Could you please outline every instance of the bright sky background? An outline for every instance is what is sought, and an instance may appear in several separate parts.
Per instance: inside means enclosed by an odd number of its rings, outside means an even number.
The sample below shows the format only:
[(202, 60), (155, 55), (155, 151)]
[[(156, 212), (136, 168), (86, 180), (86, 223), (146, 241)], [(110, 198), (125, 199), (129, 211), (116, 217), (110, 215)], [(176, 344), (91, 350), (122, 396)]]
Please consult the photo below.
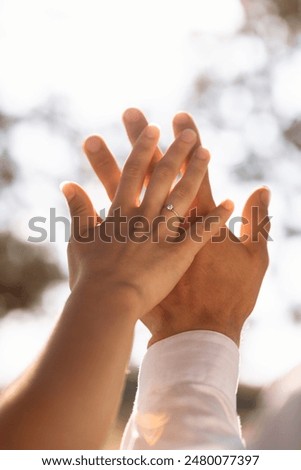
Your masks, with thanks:
[[(0, 4), (0, 98), (1, 106), (9, 112), (23, 113), (40, 104), (51, 94), (64, 97), (74, 121), (89, 132), (98, 132), (100, 127), (120, 120), (121, 114), (128, 105), (142, 107), (151, 119), (159, 121), (163, 132), (170, 132), (170, 120), (173, 114), (183, 107), (195, 74), (212, 62), (218, 65), (218, 57), (197, 55), (192, 45), (192, 35), (204, 32), (213, 45), (218, 38), (229, 37), (243, 24), (243, 13), (238, 0), (151, 0), (89, 0), (83, 1), (61, 0), (2, 0)], [(244, 379), (256, 383), (265, 383), (301, 360), (299, 329), (294, 333), (281, 318), (282, 305), (275, 298), (272, 282), (265, 282), (259, 302), (259, 310), (268, 312), (266, 317), (259, 317), (260, 331), (256, 328), (246, 333), (247, 339), (242, 348), (244, 367), (241, 374)], [(62, 286), (59, 291), (54, 289), (45, 295), (43, 308), (51, 314), (47, 316), (21, 317), (16, 311), (1, 322), (0, 335), (0, 385), (14, 378), (35, 356), (44, 343), (66, 296), (67, 288)], [(47, 184), (34, 177), (39, 168), (51, 175), (59, 168), (62, 172), (72, 167), (72, 156), (63, 142), (50, 140), (46, 130), (38, 126), (24, 126), (16, 131), (12, 148), (15, 155), (21, 155), (27, 147), (25, 173), (32, 178), (32, 183), (24, 195), (24, 200), (33, 200), (32, 214), (45, 208), (45, 198), (35, 196), (41, 193), (41, 185), (47, 195)], [(289, 114), (301, 109), (295, 98), (301, 79), (300, 55), (288, 65), (284, 61), (275, 78), (275, 103)], [(253, 67), (260, 67), (266, 59), (265, 52), (260, 42), (254, 43), (247, 57), (238, 41), (231, 49), (231, 57), (225, 45), (224, 55), (228, 57), (223, 70), (225, 77), (230, 77), (239, 66), (247, 71), (252, 59)], [(220, 135), (219, 142), (205, 130), (205, 136), (218, 155), (226, 147), (232, 150), (233, 162), (244, 159), (239, 140), (228, 132)], [(252, 105), (246, 92), (242, 93), (240, 109), (233, 109), (233, 93), (228, 89), (219, 102), (221, 113), (227, 113), (231, 109), (230, 119), (239, 121)], [(133, 355), (137, 362), (145, 348), (146, 332), (140, 326)], [(271, 138), (265, 145), (272, 145), (274, 124), (263, 116), (260, 122), (250, 122), (248, 129), (264, 125)], [(225, 189), (221, 171), (216, 175), (215, 184), (219, 197)], [(249, 188), (245, 187), (243, 195), (237, 187), (230, 196), (237, 200), (244, 200)], [(273, 337), (266, 341), (269, 324), (279, 318)], [(278, 344), (283, 336), (290, 341), (290, 351), (282, 351)], [(287, 98), (282, 92), (289, 80), (290, 84)], [(217, 160), (212, 164), (221, 167), (226, 164)], [(293, 264), (295, 252), (292, 248), (290, 256)], [(64, 254), (65, 244), (57, 248)], [(293, 285), (293, 292), (298, 292), (299, 286)], [(22, 213), (19, 218), (22, 227)]]
[(36, 0), (21, 1), (3, 0), (0, 7), (1, 27), (1, 100), (10, 109), (23, 110), (47, 97), (49, 92), (61, 94), (69, 98), (80, 120), (106, 120), (119, 114), (128, 106), (139, 105), (154, 107), (154, 103), (162, 110), (177, 109), (181, 100), (183, 89), (187, 87), (190, 76), (189, 64), (187, 42), (191, 32), (200, 30), (225, 33), (233, 32), (242, 21), (242, 12), (237, 0), (220, 1), (192, 0), (154, 0), (150, 1), (136, 0), (89, 0), (85, 1), (63, 0), (42, 1)]

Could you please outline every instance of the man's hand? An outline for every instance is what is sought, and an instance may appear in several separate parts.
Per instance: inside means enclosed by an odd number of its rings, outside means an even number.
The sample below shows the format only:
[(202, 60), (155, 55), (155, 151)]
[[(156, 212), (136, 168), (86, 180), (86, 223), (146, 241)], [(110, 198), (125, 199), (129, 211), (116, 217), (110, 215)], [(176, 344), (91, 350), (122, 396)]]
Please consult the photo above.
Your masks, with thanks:
[[(225, 227), (221, 238), (211, 240), (196, 256), (193, 263), (173, 290), (165, 299), (144, 317), (143, 321), (152, 334), (149, 345), (168, 337), (185, 331), (205, 329), (223, 333), (239, 344), (242, 326), (254, 307), (264, 275), (268, 265), (267, 241), (269, 225), (267, 214), (269, 199), (269, 191), (264, 187), (255, 191), (246, 202), (243, 212), (243, 222), (240, 241)], [(95, 172), (104, 185), (110, 198), (113, 199), (117, 188), (121, 173), (113, 156), (101, 139), (94, 136), (85, 142), (84, 149)], [(130, 140), (133, 145), (147, 124), (147, 120), (139, 110), (131, 109), (124, 113), (124, 122)], [(199, 215), (207, 215), (215, 206), (211, 193), (209, 180), (207, 172), (195, 200)], [(186, 127), (198, 131), (191, 117), (185, 113), (180, 113), (174, 117), (173, 125), (175, 137)], [(162, 153), (157, 147), (148, 171), (150, 175), (155, 163), (161, 159)], [(258, 223), (265, 219), (263, 225), (267, 232), (257, 233)], [(200, 144), (199, 137), (196, 145)]]
[[(140, 195), (147, 172), (159, 139), (159, 130), (154, 126), (146, 126), (136, 141), (124, 167), (108, 216), (104, 221), (98, 223), (96, 213), (88, 196), (78, 184), (69, 182), (62, 187), (69, 205), (72, 221), (72, 234), (69, 244), (70, 285), (72, 289), (81, 284), (94, 284), (107, 296), (115, 298), (118, 292), (122, 292), (122, 297), (132, 296), (132, 314), (138, 319), (145, 315), (166, 297), (187, 270), (197, 253), (219, 230), (232, 213), (233, 205), (232, 201), (226, 201), (212, 211), (208, 216), (216, 218), (208, 230), (208, 218), (204, 220), (200, 227), (202, 240), (197, 240), (191, 236), (196, 226), (193, 222), (182, 228), (182, 237), (178, 237), (179, 220), (167, 206), (174, 204), (180, 214), (185, 214), (194, 201), (206, 171), (209, 160), (208, 152), (199, 146), (193, 153), (181, 179), (174, 185), (177, 176), (181, 168), (195, 146), (197, 135), (192, 129), (186, 129), (177, 136), (151, 174), (148, 185), (142, 199)], [(101, 142), (103, 148), (107, 148), (105, 142), (99, 138), (91, 137), (90, 142)]]

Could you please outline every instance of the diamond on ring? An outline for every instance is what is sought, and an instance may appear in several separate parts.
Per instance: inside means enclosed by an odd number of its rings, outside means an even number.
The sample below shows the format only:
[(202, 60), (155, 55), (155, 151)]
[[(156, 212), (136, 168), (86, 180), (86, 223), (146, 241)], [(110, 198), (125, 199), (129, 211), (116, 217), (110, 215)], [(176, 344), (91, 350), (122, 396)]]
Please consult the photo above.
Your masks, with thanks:
[(170, 203), (166, 205), (165, 208), (170, 211), (174, 213), (177, 218), (179, 219), (180, 223), (183, 223), (185, 220), (185, 218), (180, 216), (174, 208), (174, 205), (171, 203)]

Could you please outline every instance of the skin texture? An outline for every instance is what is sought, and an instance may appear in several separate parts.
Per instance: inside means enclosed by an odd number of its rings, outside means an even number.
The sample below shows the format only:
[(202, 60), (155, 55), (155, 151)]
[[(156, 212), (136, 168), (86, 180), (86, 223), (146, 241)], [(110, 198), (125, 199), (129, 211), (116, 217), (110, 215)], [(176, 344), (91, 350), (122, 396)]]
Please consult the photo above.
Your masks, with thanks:
[[(175, 242), (176, 232), (169, 229), (165, 219), (156, 230), (150, 231), (157, 234), (157, 243), (153, 243), (150, 238), (143, 243), (138, 243), (131, 240), (128, 235), (133, 233), (128, 221), (124, 225), (124, 234), (127, 238), (126, 243), (120, 243), (113, 237), (110, 243), (104, 242), (100, 235), (113, 235), (117, 224), (108, 219), (101, 221), (97, 215), (88, 196), (78, 184), (69, 182), (62, 189), (67, 200), (72, 220), (72, 234), (68, 249), (71, 294), (53, 333), (43, 352), (35, 363), (14, 383), (3, 392), (0, 401), (0, 449), (98, 449), (102, 447), (117, 412), (132, 344), (133, 333), (136, 321), (160, 304), (179, 281), (192, 262), (197, 253), (227, 220), (233, 209), (233, 203), (227, 201), (213, 210), (211, 215), (218, 216), (218, 222), (212, 224), (209, 231), (203, 231), (203, 242), (196, 242), (188, 236), (193, 224), (186, 228), (186, 238), (180, 243)], [(197, 139), (196, 133), (190, 130), (182, 131), (152, 172), (143, 201), (139, 204), (139, 195), (159, 139), (159, 130), (153, 126), (146, 126), (138, 138), (126, 163), (116, 191), (110, 212), (120, 208), (121, 214), (129, 217), (142, 214), (150, 225), (158, 214), (165, 215), (167, 219), (174, 215), (164, 208), (169, 197), (176, 198), (178, 193), (186, 193), (180, 202), (180, 210), (186, 212), (195, 198), (206, 171), (209, 158), (209, 154), (199, 147), (193, 154), (182, 178), (171, 191), (172, 185), (183, 163), (192, 152)], [(172, 237), (172, 241), (167, 243), (166, 236)]]
[[(243, 324), (254, 308), (263, 278), (268, 266), (267, 238), (270, 225), (268, 215), (269, 189), (262, 187), (253, 192), (248, 199), (243, 210), (244, 223), (242, 227), (240, 241), (224, 226), (224, 239), (218, 243), (212, 240), (197, 254), (192, 264), (172, 291), (154, 308), (143, 317), (143, 321), (152, 334), (149, 345), (153, 344), (157, 341), (182, 332), (197, 329), (213, 330), (225, 334), (239, 345)], [(112, 154), (100, 137), (91, 135), (84, 144), (84, 150), (96, 174), (105, 187), (110, 198), (114, 198), (121, 172)], [(133, 145), (148, 122), (140, 110), (132, 108), (124, 113), (123, 119), (127, 133)], [(208, 173), (207, 171), (192, 205), (197, 207), (198, 214), (207, 215), (215, 206), (211, 191)], [(188, 113), (178, 113), (172, 121), (175, 137), (185, 128), (193, 129), (198, 135), (195, 146), (201, 145), (196, 125)], [(153, 159), (148, 169), (148, 176), (145, 181), (147, 185), (154, 164), (162, 159), (162, 154), (158, 146), (154, 152)], [(262, 221), (266, 231), (257, 235), (256, 221)], [(178, 196), (175, 206), (180, 214), (185, 214), (178, 209), (179, 200), (185, 196), (185, 192), (181, 192)], [(181, 167), (189, 162), (192, 151)]]

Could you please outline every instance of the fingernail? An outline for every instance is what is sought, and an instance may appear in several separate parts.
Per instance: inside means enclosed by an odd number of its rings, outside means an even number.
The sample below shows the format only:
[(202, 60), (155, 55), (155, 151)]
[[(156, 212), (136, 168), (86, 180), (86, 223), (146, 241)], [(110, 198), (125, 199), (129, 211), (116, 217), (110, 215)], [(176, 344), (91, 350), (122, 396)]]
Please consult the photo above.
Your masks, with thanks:
[(101, 139), (97, 136), (91, 136), (87, 138), (84, 145), (86, 150), (91, 153), (94, 153), (98, 152), (101, 148)]
[(262, 203), (266, 206), (269, 206), (270, 201), (271, 197), (271, 192), (269, 188), (267, 187), (266, 187), (261, 191), (260, 195), (260, 199)]
[(196, 157), (202, 160), (207, 161), (205, 160), (210, 160), (210, 154), (208, 150), (203, 148), (201, 146), (197, 149), (196, 153)]
[(185, 129), (181, 134), (180, 136), (181, 140), (187, 143), (191, 143), (195, 141), (196, 139), (196, 133), (191, 129)]
[(124, 116), (124, 119), (128, 121), (134, 122), (139, 120), (140, 114), (138, 110), (134, 108), (130, 108), (126, 110), (123, 116)]
[(70, 182), (68, 181), (63, 181), (59, 186), (59, 187), (61, 191), (66, 197), (68, 199), (72, 198), (75, 194), (75, 191), (74, 186), (70, 185)]
[(221, 207), (222, 206), (228, 211), (232, 211), (234, 207), (234, 203), (230, 200), (228, 199), (224, 201), (221, 203)]
[(158, 132), (158, 128), (156, 126), (152, 125), (148, 125), (146, 129), (145, 134), (148, 138), (155, 138), (157, 136)]
[(189, 115), (188, 117), (187, 113), (183, 112), (180, 112), (176, 114), (174, 120), (176, 122), (179, 124), (183, 124), (189, 120)]

